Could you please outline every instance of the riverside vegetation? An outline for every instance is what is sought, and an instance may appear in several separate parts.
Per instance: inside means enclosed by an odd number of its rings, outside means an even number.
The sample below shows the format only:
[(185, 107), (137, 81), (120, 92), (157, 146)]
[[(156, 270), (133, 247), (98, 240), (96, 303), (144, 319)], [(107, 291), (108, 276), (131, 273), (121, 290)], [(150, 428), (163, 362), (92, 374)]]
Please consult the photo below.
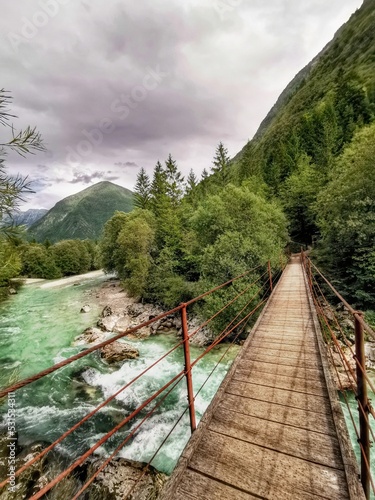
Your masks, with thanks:
[[(234, 159), (230, 160), (225, 146), (221, 143), (217, 147), (210, 172), (205, 169), (199, 181), (192, 169), (185, 182), (171, 154), (164, 164), (157, 162), (151, 179), (141, 168), (135, 189), (135, 210), (129, 213), (116, 212), (106, 224), (98, 248), (96, 263), (109, 271), (116, 271), (129, 294), (168, 307), (187, 299), (206, 289), (271, 259), (274, 269), (278, 266), (280, 255), (290, 239), (305, 244), (317, 243), (313, 256), (353, 304), (363, 308), (371, 308), (375, 298), (374, 280), (375, 276), (374, 225), (375, 175), (373, 164), (375, 144), (375, 33), (373, 28), (375, 17), (374, 0), (366, 0), (363, 5), (338, 32), (332, 42), (290, 83), (260, 127), (256, 135)], [(2, 262), (8, 263), (0, 269), (0, 277), (3, 284), (21, 271), (20, 255), (56, 254), (54, 247), (44, 249), (39, 245), (14, 243), (3, 238), (1, 246)], [(226, 289), (214, 305), (207, 300), (203, 316), (231, 296), (231, 289)], [(17, 201), (20, 185), (10, 197)], [(2, 162), (2, 186), (7, 178)]]

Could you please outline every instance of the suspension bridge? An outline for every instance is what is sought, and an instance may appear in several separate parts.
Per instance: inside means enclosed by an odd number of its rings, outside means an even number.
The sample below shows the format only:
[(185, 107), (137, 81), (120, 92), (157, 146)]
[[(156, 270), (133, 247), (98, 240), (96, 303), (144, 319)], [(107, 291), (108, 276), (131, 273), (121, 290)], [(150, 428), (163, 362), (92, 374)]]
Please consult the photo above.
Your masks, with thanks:
[[(270, 265), (262, 270), (261, 266), (233, 279), (178, 307), (86, 350), (0, 392), (0, 397), (14, 392), (115, 341), (170, 315), (181, 314), (182, 338), (172, 349), (69, 429), (64, 434), (15, 472), (15, 477), (21, 480), (23, 473), (128, 388), (146, 372), (177, 349), (184, 349), (185, 365), (162, 387), (105, 434), (100, 440), (32, 496), (33, 500), (43, 497), (78, 467), (104, 443), (139, 415), (143, 418), (125, 437), (91, 477), (72, 495), (74, 499), (85, 498), (85, 492), (109, 463), (126, 445), (144, 423), (182, 381), (186, 380), (187, 400), (185, 411), (171, 428), (166, 430), (165, 438), (123, 498), (136, 498), (137, 488), (152, 462), (185, 414), (189, 414), (191, 437), (161, 495), (160, 500), (288, 499), (306, 499), (359, 500), (368, 498), (375, 489), (371, 474), (370, 437), (374, 439), (370, 419), (375, 415), (367, 396), (367, 384), (375, 392), (371, 380), (366, 373), (363, 343), (365, 331), (375, 338), (375, 334), (365, 322), (362, 315), (348, 304), (303, 253), (292, 258), (280, 276), (273, 276)], [(255, 315), (259, 316), (240, 352), (199, 424), (195, 412), (195, 400), (207, 381), (195, 393), (193, 386), (194, 366), (221, 341), (230, 339), (224, 357)], [(192, 332), (188, 331), (187, 315), (190, 306), (223, 289), (255, 274), (255, 279), (243, 286), (233, 299)], [(230, 322), (197, 359), (191, 361), (189, 341), (200, 330), (241, 299), (241, 306)], [(324, 287), (337, 297), (354, 319), (356, 344), (352, 345), (333, 308), (327, 313), (327, 300), (324, 294)], [(361, 459), (359, 467), (353, 451), (338, 395), (338, 387), (346, 400), (358, 440)], [(358, 403), (358, 415), (353, 415), (348, 399), (333, 355), (339, 355), (344, 372)], [(7, 486), (9, 479), (0, 479), (0, 491)], [(343, 338), (347, 344), (347, 350), (342, 348)]]

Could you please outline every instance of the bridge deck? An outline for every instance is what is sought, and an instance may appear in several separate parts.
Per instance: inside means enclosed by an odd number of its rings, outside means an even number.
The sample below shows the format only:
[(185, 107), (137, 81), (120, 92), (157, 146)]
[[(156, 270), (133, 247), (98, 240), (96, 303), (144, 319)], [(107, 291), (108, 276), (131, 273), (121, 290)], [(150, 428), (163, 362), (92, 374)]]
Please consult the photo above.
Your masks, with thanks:
[[(255, 498), (308, 500), (322, 498), (342, 500), (352, 498), (345, 470), (331, 405), (302, 269), (299, 262), (292, 262), (287, 267), (270, 301), (201, 423), (185, 450), (162, 498), (167, 500), (242, 500)], [(355, 498), (363, 498), (360, 489)]]

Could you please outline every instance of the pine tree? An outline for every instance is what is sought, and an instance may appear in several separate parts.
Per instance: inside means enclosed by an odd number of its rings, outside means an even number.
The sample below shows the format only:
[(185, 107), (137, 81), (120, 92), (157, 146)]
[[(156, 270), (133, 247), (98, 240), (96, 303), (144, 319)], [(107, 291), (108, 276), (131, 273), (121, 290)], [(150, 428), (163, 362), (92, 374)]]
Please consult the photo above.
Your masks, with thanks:
[(224, 146), (222, 142), (220, 142), (216, 149), (215, 154), (213, 161), (212, 171), (217, 177), (218, 182), (222, 188), (229, 183), (230, 176), (229, 167), (230, 159), (228, 154), (228, 150)]
[(191, 169), (187, 178), (186, 185), (186, 191), (188, 195), (195, 191), (196, 188), (198, 184), (198, 181), (193, 169)]
[(206, 169), (204, 168), (201, 175), (201, 180), (204, 181), (209, 177), (209, 175)]
[(142, 167), (139, 173), (138, 173), (134, 190), (134, 203), (135, 207), (142, 209), (149, 209), (151, 204), (151, 184), (150, 179), (146, 172), (144, 168)]
[(183, 188), (184, 178), (178, 168), (176, 161), (172, 157), (170, 153), (165, 163), (166, 168), (165, 168), (167, 183), (168, 184), (167, 193), (171, 200), (174, 207), (178, 205), (182, 197), (184, 189)]
[(151, 198), (150, 202), (151, 208), (155, 215), (159, 215), (162, 206), (164, 206), (168, 203), (167, 188), (167, 179), (166, 174), (159, 160), (155, 166), (153, 174), (153, 178), (151, 186), (150, 194)]

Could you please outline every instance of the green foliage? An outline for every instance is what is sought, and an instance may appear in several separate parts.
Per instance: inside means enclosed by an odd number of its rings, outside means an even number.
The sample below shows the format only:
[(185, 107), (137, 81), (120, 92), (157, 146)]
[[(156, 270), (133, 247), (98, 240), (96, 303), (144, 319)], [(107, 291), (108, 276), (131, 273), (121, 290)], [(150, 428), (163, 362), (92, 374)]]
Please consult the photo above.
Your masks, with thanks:
[(134, 190), (134, 207), (142, 209), (149, 209), (151, 204), (150, 202), (151, 194), (151, 183), (149, 177), (146, 172), (144, 168), (142, 167), (137, 176), (136, 182)]
[(204, 278), (209, 277), (212, 282), (219, 283), (271, 259), (276, 265), (279, 261), (279, 257), (288, 240), (286, 229), (286, 220), (281, 209), (276, 203), (268, 201), (259, 194), (255, 194), (249, 186), (236, 187), (229, 184), (219, 195), (213, 195), (207, 198), (199, 207), (192, 217), (191, 224), (201, 251), (201, 272)]
[(191, 169), (188, 175), (186, 182), (186, 195), (192, 198), (194, 195), (198, 184), (198, 180), (193, 170), (194, 169)]
[(153, 214), (147, 210), (136, 209), (132, 213), (128, 214), (117, 212), (105, 225), (103, 238), (100, 243), (100, 252), (102, 267), (108, 272), (116, 272), (123, 281), (124, 285), (129, 293), (133, 296), (143, 296), (147, 278), (151, 264), (151, 253), (155, 238), (155, 219)]
[(30, 244), (24, 244), (20, 249), (20, 254), (22, 262), (22, 267), (21, 274), (30, 278), (56, 279), (61, 277), (61, 271), (57, 266), (53, 255), (51, 251), (41, 244), (32, 243)]
[(325, 182), (324, 176), (316, 169), (315, 165), (311, 163), (311, 159), (304, 153), (298, 160), (296, 169), (285, 181), (280, 191), (281, 198), (285, 212), (288, 216), (290, 227), (290, 235), (292, 240), (296, 242), (307, 244), (311, 244), (311, 236), (317, 232), (314, 205), (320, 190)]
[(9, 280), (19, 275), (20, 270), (22, 265), (21, 260), (16, 249), (10, 240), (0, 236), (0, 287), (4, 287), (8, 284)]
[(11, 96), (4, 89), (0, 89), (0, 124), (11, 132), (11, 137), (0, 143), (0, 234), (8, 234), (12, 228), (12, 224), (4, 221), (5, 216), (12, 218), (12, 214), (22, 200), (26, 193), (31, 193), (30, 184), (26, 179), (19, 175), (15, 177), (9, 176), (6, 171), (5, 164), (5, 157), (8, 151), (13, 151), (24, 157), (28, 154), (32, 154), (37, 151), (41, 151), (45, 150), (40, 134), (34, 128), (28, 127), (24, 130), (16, 132), (10, 120), (15, 117), (10, 112), (8, 108), (11, 102)]
[(121, 263), (122, 255), (121, 250), (117, 244), (117, 238), (123, 226), (127, 219), (126, 213), (117, 211), (109, 221), (105, 224), (102, 238), (99, 245), (99, 257), (101, 265), (106, 273), (110, 273), (115, 272), (120, 261)]
[(12, 222), (12, 214), (19, 204), (24, 199), (24, 195), (31, 192), (30, 184), (26, 179), (19, 175), (14, 177), (9, 175), (6, 170), (5, 163), (5, 158), (8, 151), (13, 151), (24, 157), (28, 154), (45, 149), (40, 135), (35, 128), (27, 127), (25, 130), (16, 132), (10, 120), (15, 117), (10, 112), (8, 108), (11, 101), (10, 95), (2, 89), (0, 91), (0, 124), (11, 133), (11, 137), (0, 141), (0, 147), (0, 287), (7, 285), (10, 279), (16, 277), (19, 273), (21, 269), (21, 261), (15, 246), (9, 238), (14, 239), (18, 236), (19, 232)]
[(88, 272), (91, 267), (91, 257), (86, 245), (82, 240), (64, 240), (54, 244), (51, 248), (51, 252), (57, 267), (61, 270), (62, 275), (66, 276), (80, 274)]
[(146, 211), (137, 211), (128, 215), (117, 238), (117, 243), (122, 251), (121, 260), (117, 268), (118, 274), (123, 281), (125, 287), (131, 296), (143, 296), (151, 263), (151, 252), (155, 237), (154, 224), (154, 219), (151, 213)]
[(220, 142), (216, 149), (214, 158), (213, 163), (212, 171), (215, 175), (215, 179), (220, 187), (225, 187), (229, 183), (230, 179), (230, 169), (229, 167), (230, 163), (230, 159), (228, 154), (228, 150), (224, 146), (222, 142)]
[(184, 191), (183, 182), (184, 184), (184, 179), (179, 170), (176, 161), (172, 157), (170, 153), (165, 163), (165, 170), (167, 187), (166, 191), (171, 204), (173, 208), (176, 208), (181, 200)]
[(332, 173), (330, 182), (319, 195), (316, 208), (318, 216), (318, 223), (322, 237), (320, 242), (318, 255), (321, 261), (332, 274), (342, 280), (342, 286), (358, 303), (369, 307), (373, 304), (375, 297), (374, 283), (375, 279), (375, 252), (374, 248), (375, 234), (375, 171), (374, 167), (375, 149), (375, 124), (361, 129), (355, 136), (352, 142), (338, 159), (336, 166)]

